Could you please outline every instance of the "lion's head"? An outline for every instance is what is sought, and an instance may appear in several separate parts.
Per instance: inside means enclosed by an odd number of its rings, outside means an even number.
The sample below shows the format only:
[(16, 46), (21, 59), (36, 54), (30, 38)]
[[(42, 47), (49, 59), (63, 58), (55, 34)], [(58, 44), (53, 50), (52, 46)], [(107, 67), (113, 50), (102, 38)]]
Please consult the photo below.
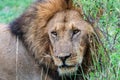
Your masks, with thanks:
[[(91, 35), (95, 35), (94, 32), (95, 34), (93, 27), (86, 21), (82, 18), (82, 14), (81, 10), (73, 6), (72, 1), (70, 0), (38, 0), (38, 2), (33, 5), (20, 17), (11, 24), (11, 27), (12, 33), (16, 34), (24, 43), (27, 48), (28, 48), (38, 61), (41, 67), (42, 66), (47, 66), (54, 71), (59, 71), (57, 72), (61, 75), (68, 75), (70, 74), (78, 71), (80, 66), (82, 66), (84, 71), (88, 71), (87, 70), (91, 62), (91, 50), (90, 43), (94, 42), (90, 40), (91, 36)], [(93, 43), (92, 46), (94, 47)], [(96, 37), (91, 37), (94, 38)]]
[(82, 19), (80, 14), (77, 11), (73, 10), (64, 10), (66, 11), (61, 11), (55, 14), (53, 18), (48, 22), (47, 27), (47, 33), (48, 31), (50, 41), (52, 45), (51, 54), (52, 57), (55, 65), (58, 67), (58, 72), (61, 74), (67, 74), (75, 72), (78, 68), (78, 67), (82, 62), (88, 46), (88, 34), (92, 33), (93, 31), (92, 26), (86, 22)]

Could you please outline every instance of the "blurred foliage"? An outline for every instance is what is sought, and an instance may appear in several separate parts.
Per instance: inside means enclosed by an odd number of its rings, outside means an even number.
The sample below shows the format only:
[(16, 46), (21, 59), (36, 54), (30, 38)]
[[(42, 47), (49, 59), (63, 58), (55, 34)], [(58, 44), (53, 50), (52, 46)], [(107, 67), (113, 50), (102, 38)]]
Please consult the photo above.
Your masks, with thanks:
[[(88, 77), (87, 75), (88, 80), (120, 80), (120, 0), (73, 0), (76, 5), (77, 6), (81, 6), (83, 10), (84, 15), (85, 14), (84, 18), (87, 19), (89, 17), (93, 19), (96, 25), (94, 26), (99, 28), (101, 28), (100, 29), (104, 36), (101, 39), (101, 40), (103, 44), (104, 48), (102, 48), (101, 47), (98, 53), (99, 53), (103, 55), (102, 60), (104, 61), (102, 71), (100, 70), (97, 71), (99, 72), (91, 72)], [(0, 0), (0, 23), (8, 23), (10, 22), (17, 17), (30, 5), (33, 0)], [(104, 56), (105, 54), (104, 47), (106, 49), (108, 56)], [(107, 62), (104, 60), (108, 57), (110, 58), (108, 62)], [(100, 13), (102, 10), (102, 14)]]
[[(94, 21), (96, 25), (94, 26), (97, 27), (100, 29), (104, 36), (103, 37), (101, 40), (102, 41), (104, 48), (103, 48), (97, 53), (101, 54), (102, 52), (102, 60), (105, 59), (110, 58), (108, 62), (105, 62), (103, 63), (104, 67), (103, 66), (102, 71), (94, 73), (90, 73), (90, 76), (92, 76), (87, 79), (92, 80), (120, 80), (120, 0), (74, 0), (75, 4), (79, 6), (83, 5), (82, 6), (83, 12), (86, 16), (85, 17), (86, 20), (88, 17), (92, 17), (91, 18), (96, 21)], [(103, 56), (104, 55), (105, 55), (105, 51), (102, 50), (105, 48), (106, 49), (108, 55), (106, 56)], [(102, 14), (99, 13), (102, 11)]]
[(31, 0), (0, 0), (0, 22), (3, 23), (8, 23), (14, 19), (15, 18), (19, 16), (25, 9), (25, 8), (29, 7), (27, 6), (31, 4), (30, 3), (33, 1)]

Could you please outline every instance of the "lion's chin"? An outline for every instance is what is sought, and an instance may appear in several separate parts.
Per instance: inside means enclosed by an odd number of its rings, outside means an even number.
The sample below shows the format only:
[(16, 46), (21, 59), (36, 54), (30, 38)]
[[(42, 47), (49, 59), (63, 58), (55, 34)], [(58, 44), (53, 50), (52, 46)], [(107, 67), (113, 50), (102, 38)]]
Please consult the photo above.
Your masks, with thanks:
[(59, 74), (60, 76), (67, 75), (68, 76), (74, 74), (78, 69), (78, 67), (61, 67), (59, 68), (58, 69)]

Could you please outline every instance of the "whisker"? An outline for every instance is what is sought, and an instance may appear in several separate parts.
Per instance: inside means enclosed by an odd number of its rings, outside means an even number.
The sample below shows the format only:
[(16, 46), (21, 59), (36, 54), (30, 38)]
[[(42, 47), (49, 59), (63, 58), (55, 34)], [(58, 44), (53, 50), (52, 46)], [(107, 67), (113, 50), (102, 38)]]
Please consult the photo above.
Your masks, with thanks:
[(42, 57), (44, 57), (53, 58), (49, 55), (47, 54)]
[(41, 74), (41, 80), (44, 80), (42, 79), (43, 77), (43, 69), (42, 67)]
[(42, 58), (43, 59), (39, 60), (39, 64), (41, 64), (42, 63), (44, 59)]
[(45, 76), (45, 80), (47, 80), (47, 79), (49, 68), (50, 63), (46, 65), (47, 67), (46, 75)]

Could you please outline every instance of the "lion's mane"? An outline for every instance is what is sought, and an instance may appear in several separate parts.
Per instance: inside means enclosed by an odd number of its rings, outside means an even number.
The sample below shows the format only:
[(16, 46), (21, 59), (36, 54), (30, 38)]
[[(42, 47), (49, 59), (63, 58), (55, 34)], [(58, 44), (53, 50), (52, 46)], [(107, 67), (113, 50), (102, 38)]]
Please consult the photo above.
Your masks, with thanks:
[[(47, 33), (45, 30), (46, 26), (48, 22), (52, 17), (56, 13), (63, 10), (70, 9), (77, 10), (81, 15), (82, 17), (82, 13), (81, 10), (73, 6), (73, 5), (70, 0), (70, 3), (69, 0), (38, 0), (38, 1), (34, 3), (31, 7), (26, 10), (21, 16), (11, 23), (10, 22), (10, 27), (12, 34), (17, 36), (23, 43), (26, 47), (31, 53), (30, 54), (34, 56), (35, 60), (39, 63), (41, 69), (41, 67), (43, 67), (45, 72), (47, 72), (47, 66), (49, 66), (49, 71), (48, 73), (51, 77), (56, 76), (56, 77), (58, 76), (58, 73), (56, 71), (56, 66), (54, 66), (53, 62), (49, 54), (50, 54), (50, 48), (49, 48), (51, 44)], [(85, 73), (89, 71), (89, 66), (91, 65), (92, 61), (91, 55), (91, 51), (94, 51), (89, 49), (93, 49), (89, 47), (97, 44), (90, 40), (93, 40), (91, 39), (86, 43), (88, 43), (88, 45), (87, 50), (82, 63), (82, 69)], [(95, 35), (93, 32), (92, 35), (96, 36)], [(95, 45), (94, 49), (97, 47)], [(90, 32), (90, 37), (91, 38), (91, 34)], [(56, 80), (58, 79), (56, 78)]]

